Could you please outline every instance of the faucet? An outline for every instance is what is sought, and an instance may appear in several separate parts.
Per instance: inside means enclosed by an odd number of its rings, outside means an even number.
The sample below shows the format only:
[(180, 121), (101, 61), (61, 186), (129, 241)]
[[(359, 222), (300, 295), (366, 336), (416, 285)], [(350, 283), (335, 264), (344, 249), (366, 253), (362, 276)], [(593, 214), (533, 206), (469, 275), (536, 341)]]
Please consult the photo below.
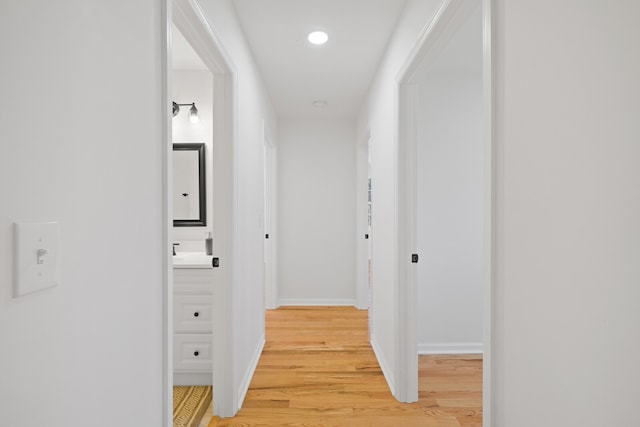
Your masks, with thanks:
[(181, 245), (178, 243), (173, 243), (173, 256), (176, 256), (176, 248), (174, 248), (178, 245)]

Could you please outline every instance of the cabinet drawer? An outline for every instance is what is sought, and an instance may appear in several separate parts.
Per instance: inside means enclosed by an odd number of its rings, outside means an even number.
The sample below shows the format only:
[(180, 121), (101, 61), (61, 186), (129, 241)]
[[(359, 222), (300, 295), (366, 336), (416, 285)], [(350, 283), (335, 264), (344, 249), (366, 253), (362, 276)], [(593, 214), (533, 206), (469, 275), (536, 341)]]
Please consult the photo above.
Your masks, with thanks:
[(175, 292), (213, 293), (213, 269), (173, 269), (173, 286)]
[(176, 334), (174, 337), (174, 352), (173, 356), (174, 360), (174, 370), (181, 371), (212, 371), (212, 336), (209, 334)]
[(174, 295), (174, 332), (206, 332), (210, 333), (212, 330), (212, 297), (209, 293), (204, 295)]

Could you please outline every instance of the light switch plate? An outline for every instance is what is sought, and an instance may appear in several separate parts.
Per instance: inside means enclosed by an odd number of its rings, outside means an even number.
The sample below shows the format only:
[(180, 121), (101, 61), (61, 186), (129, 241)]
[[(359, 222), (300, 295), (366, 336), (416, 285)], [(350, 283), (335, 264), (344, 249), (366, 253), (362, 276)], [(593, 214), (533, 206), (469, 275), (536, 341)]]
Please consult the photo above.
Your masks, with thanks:
[(59, 252), (59, 230), (57, 222), (45, 222), (43, 223), (14, 223), (14, 297), (18, 297), (55, 286), (59, 284), (59, 270), (58, 266)]

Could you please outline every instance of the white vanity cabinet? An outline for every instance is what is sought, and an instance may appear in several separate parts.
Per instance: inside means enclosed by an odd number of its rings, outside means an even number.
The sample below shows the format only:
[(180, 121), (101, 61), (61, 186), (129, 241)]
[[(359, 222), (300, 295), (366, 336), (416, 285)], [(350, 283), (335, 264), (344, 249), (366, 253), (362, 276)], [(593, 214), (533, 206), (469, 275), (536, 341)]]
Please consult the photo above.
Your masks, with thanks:
[(213, 278), (213, 271), (210, 257), (201, 257), (200, 262), (182, 262), (186, 257), (174, 259), (173, 280), (173, 327), (174, 331), (173, 344), (174, 385), (211, 385), (212, 381), (212, 308), (214, 295)]

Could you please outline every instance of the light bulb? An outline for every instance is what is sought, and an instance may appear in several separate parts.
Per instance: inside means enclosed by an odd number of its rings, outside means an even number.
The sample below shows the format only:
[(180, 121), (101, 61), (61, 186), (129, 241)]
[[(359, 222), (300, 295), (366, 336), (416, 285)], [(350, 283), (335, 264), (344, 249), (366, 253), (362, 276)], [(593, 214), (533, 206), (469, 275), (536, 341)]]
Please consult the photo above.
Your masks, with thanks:
[(193, 103), (192, 106), (189, 111), (190, 121), (192, 123), (198, 123), (199, 121), (198, 111), (196, 107), (195, 108), (195, 103)]

